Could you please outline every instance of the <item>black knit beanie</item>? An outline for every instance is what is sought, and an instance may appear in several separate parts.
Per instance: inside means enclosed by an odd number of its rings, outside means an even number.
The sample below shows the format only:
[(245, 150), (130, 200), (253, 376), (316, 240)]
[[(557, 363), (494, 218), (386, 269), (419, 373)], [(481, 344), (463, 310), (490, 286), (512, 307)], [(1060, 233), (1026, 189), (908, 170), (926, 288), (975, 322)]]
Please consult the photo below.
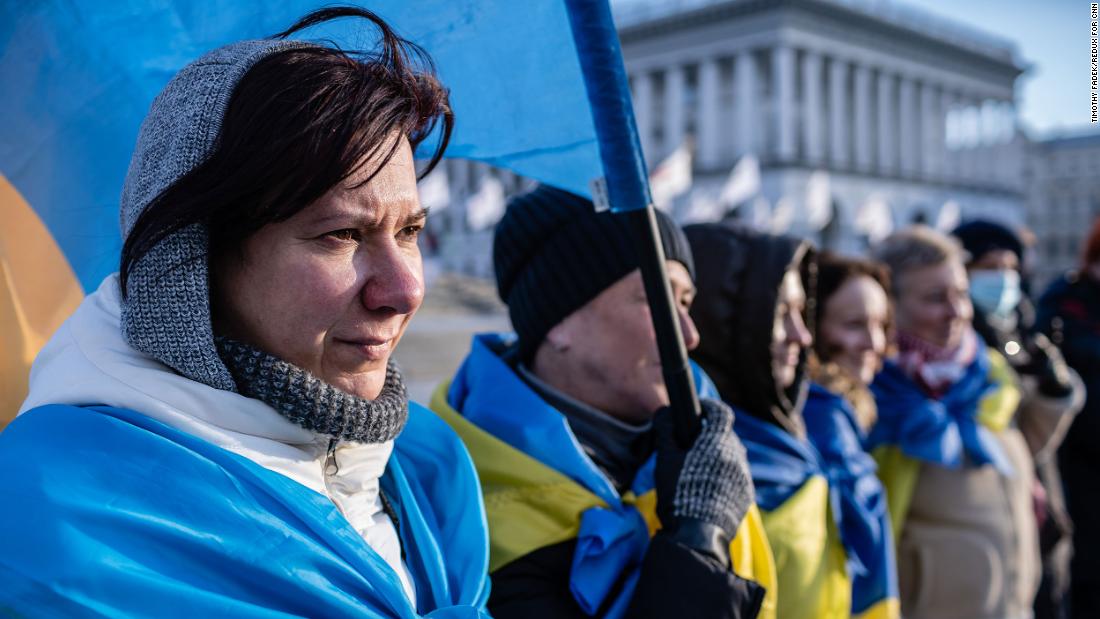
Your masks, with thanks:
[[(597, 212), (590, 200), (550, 186), (542, 185), (532, 191), (513, 198), (495, 230), (493, 257), (499, 295), (508, 307), (511, 320), (519, 339), (519, 352), (523, 360), (529, 361), (550, 329), (640, 265), (631, 228), (624, 217), (607, 212)], [(657, 222), (666, 258), (683, 263), (694, 280), (694, 267), (690, 247), (681, 229), (665, 213), (657, 211)]]
[(969, 255), (968, 262), (976, 261), (988, 252), (996, 250), (1006, 250), (1015, 254), (1018, 260), (1023, 261), (1023, 244), (1018, 234), (1004, 225), (989, 220), (975, 220), (957, 227), (952, 233), (960, 242), (965, 250)]

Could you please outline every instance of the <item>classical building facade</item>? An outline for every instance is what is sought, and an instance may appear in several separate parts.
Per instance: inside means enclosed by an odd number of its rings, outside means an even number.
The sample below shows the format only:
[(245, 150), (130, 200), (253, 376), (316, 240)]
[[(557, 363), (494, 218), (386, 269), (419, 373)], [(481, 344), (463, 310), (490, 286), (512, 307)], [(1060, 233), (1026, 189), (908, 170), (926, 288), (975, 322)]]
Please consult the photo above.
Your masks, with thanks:
[(1036, 283), (1042, 286), (1063, 272), (1079, 265), (1083, 241), (1100, 214), (1100, 132), (1088, 135), (1039, 141), (1032, 144), (1026, 176), (1028, 189), (1027, 202), (1027, 224), (1035, 235), (1034, 270)]
[(856, 216), (868, 202), (886, 203), (898, 225), (920, 218), (935, 220), (944, 204), (955, 203), (962, 219), (989, 215), (1013, 224), (1024, 224), (1023, 139), (1015, 124), (1015, 82), (1023, 70), (1012, 44), (972, 29), (889, 4), (834, 0), (682, 0), (620, 4), (616, 16), (644, 150), (651, 165), (688, 139), (693, 146), (695, 181), (692, 193), (678, 199), (681, 203), (716, 198), (731, 168), (744, 156), (756, 157), (761, 171), (761, 193), (772, 205), (783, 199), (800, 211), (811, 173), (827, 172), (833, 211), (830, 226), (821, 234), (806, 228), (805, 217), (795, 217), (791, 232), (817, 236), (820, 243), (854, 251), (861, 245)]

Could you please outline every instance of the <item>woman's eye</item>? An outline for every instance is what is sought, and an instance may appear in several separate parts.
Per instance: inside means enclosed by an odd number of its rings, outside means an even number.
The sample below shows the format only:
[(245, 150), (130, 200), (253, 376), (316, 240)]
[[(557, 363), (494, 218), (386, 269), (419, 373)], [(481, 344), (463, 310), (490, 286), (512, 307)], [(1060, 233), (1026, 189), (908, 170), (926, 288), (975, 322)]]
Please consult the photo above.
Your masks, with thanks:
[(326, 237), (335, 239), (341, 241), (354, 241), (358, 239), (358, 230), (350, 229), (342, 229), (329, 232), (324, 235)]

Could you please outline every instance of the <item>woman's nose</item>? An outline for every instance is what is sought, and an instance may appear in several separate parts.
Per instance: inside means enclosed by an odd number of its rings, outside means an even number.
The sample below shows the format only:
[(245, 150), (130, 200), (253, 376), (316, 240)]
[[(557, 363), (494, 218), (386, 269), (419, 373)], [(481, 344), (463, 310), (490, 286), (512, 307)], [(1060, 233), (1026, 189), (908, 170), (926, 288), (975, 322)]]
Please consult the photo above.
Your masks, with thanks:
[(422, 263), (419, 255), (408, 255), (394, 247), (372, 252), (365, 259), (365, 279), (361, 293), (363, 305), (369, 311), (401, 315), (414, 313), (423, 301), (424, 291)]

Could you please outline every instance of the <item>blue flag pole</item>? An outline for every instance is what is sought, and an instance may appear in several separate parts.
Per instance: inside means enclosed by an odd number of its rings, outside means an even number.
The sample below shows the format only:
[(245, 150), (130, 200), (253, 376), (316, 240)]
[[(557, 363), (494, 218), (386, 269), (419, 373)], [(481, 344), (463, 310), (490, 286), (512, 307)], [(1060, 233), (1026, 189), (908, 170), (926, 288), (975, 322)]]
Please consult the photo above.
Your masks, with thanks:
[(660, 240), (649, 188), (647, 172), (635, 121), (629, 89), (617, 34), (607, 0), (566, 0), (571, 27), (595, 127), (608, 198), (612, 212), (629, 219), (635, 230), (635, 242), (663, 369), (663, 375), (676, 422), (677, 441), (685, 448), (692, 443), (699, 428), (699, 406), (677, 312), (668, 279), (665, 254)]

